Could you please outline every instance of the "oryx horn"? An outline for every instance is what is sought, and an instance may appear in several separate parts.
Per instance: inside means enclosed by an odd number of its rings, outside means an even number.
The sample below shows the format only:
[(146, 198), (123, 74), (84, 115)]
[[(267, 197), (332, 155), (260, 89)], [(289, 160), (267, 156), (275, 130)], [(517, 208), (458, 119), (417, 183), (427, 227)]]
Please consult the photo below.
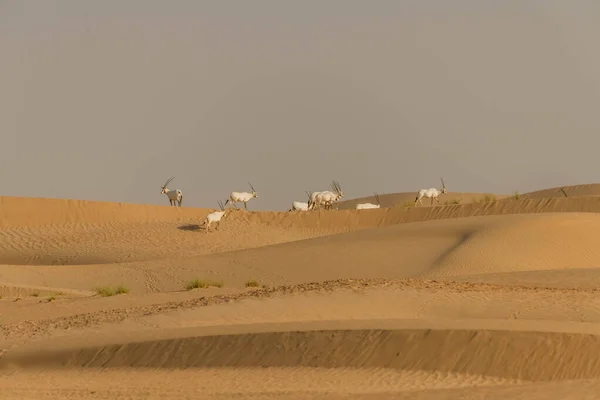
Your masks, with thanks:
[(169, 178), (165, 183), (163, 187), (163, 188), (166, 187), (167, 187), (167, 186), (175, 177), (173, 176)]

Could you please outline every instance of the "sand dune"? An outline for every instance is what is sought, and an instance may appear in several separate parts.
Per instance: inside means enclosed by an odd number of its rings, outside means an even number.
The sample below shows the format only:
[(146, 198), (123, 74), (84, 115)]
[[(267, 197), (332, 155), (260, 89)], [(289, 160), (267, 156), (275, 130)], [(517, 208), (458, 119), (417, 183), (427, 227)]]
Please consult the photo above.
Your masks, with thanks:
[[(599, 386), (600, 365), (593, 356), (600, 343), (600, 300), (596, 300), (600, 281), (600, 252), (595, 239), (600, 233), (600, 185), (565, 186), (566, 198), (558, 188), (512, 196), (485, 197), (483, 193), (450, 193), (439, 206), (405, 207), (405, 201), (414, 200), (414, 193), (381, 195), (383, 209), (355, 211), (354, 205), (369, 198), (342, 201), (338, 210), (309, 212), (231, 212), (214, 233), (206, 234), (201, 224), (209, 209), (68, 200), (0, 197), (0, 398), (106, 398), (120, 395), (141, 398), (151, 390), (154, 398), (194, 398), (200, 389), (206, 398), (388, 398), (451, 398), (470, 395), (474, 398), (521, 398), (538, 392), (541, 398), (553, 398), (576, 387), (581, 395)], [(130, 293), (104, 297), (96, 293), (98, 287), (122, 285)], [(213, 283), (213, 287), (185, 290), (194, 278)], [(197, 379), (191, 382), (184, 368), (194, 368)], [(573, 380), (587, 379), (574, 387)]]
[(527, 198), (542, 198), (565, 197), (565, 192), (568, 197), (591, 196), (596, 196), (600, 195), (600, 184), (584, 184), (582, 185), (573, 185), (553, 188), (540, 190), (522, 194), (518, 197)]
[[(460, 204), (475, 203), (489, 201), (493, 199), (499, 200), (510, 196), (487, 193), (453, 192), (449, 192), (439, 197), (440, 203), (444, 205)], [(399, 192), (401, 193), (379, 194), (379, 199), (382, 207), (403, 206), (409, 207), (413, 205), (417, 192)], [(360, 203), (368, 203), (376, 204), (376, 200), (374, 195), (364, 197), (346, 200), (338, 202), (338, 209), (343, 210), (355, 209), (356, 205)], [(422, 199), (424, 205), (430, 205), (430, 199)]]

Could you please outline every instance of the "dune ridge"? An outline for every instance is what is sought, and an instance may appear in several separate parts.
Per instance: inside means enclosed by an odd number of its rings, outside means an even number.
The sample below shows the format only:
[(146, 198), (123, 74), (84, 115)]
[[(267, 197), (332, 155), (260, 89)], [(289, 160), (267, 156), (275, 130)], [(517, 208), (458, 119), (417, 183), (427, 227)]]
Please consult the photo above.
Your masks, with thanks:
[[(587, 379), (600, 377), (600, 362), (594, 355), (600, 347), (600, 337), (593, 335), (582, 335), (555, 333), (453, 330), (336, 330), (291, 331), (193, 337), (70, 349), (57, 349), (19, 354), (15, 352), (2, 359), (2, 364), (22, 368), (32, 364), (46, 368), (66, 367), (107, 368), (200, 368), (233, 367), (250, 368), (262, 367), (379, 368), (390, 368), (404, 370), (448, 372), (532, 381)], [(480, 362), (486, 359), (492, 362)]]

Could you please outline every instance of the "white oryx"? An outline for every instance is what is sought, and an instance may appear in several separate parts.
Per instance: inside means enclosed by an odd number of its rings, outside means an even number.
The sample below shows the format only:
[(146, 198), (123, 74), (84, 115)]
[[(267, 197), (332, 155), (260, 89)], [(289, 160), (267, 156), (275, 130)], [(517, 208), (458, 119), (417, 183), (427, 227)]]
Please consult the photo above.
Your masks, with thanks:
[(308, 202), (302, 202), (294, 201), (292, 204), (292, 208), (288, 211), (308, 211), (312, 198), (312, 193), (311, 193), (307, 191), (306, 193), (308, 198)]
[(446, 194), (447, 192), (443, 178), (441, 178), (442, 188), (440, 189), (432, 188), (419, 190), (419, 191), (415, 199), (415, 205), (417, 202), (422, 205), (422, 198), (431, 198), (431, 206), (434, 200), (439, 204), (440, 204), (438, 197), (441, 194)]
[(212, 223), (216, 223), (217, 225), (218, 226), (214, 229), (217, 231), (220, 225), (220, 222), (224, 216), (225, 216), (226, 212), (224, 205), (221, 201), (218, 201), (219, 209), (220, 207), (221, 211), (215, 211), (207, 215), (203, 223), (204, 224), (206, 233), (210, 233), (210, 227)]
[(377, 204), (367, 203), (361, 203), (356, 205), (356, 209), (377, 209), (381, 207), (380, 202), (379, 195), (376, 193), (374, 193), (375, 200)]
[(240, 202), (244, 202), (244, 207), (247, 211), (247, 202), (253, 198), (258, 198), (258, 194), (249, 182), (252, 191), (251, 193), (245, 192), (231, 192), (229, 197), (225, 203), (225, 205), (232, 203), (238, 210), (237, 203)]
[(331, 209), (334, 202), (339, 201), (344, 195), (341, 187), (338, 182), (334, 180), (332, 183), (332, 187), (333, 191), (312, 192), (311, 201), (309, 205), (309, 209), (314, 209), (315, 205), (319, 206), (323, 205), (327, 209)]
[(171, 190), (167, 188), (168, 184), (176, 177), (170, 177), (166, 182), (161, 188), (161, 194), (166, 194), (170, 202), (171, 206), (175, 206), (177, 202), (178, 203), (180, 207), (182, 205), (183, 195), (182, 191), (178, 189), (172, 190)]

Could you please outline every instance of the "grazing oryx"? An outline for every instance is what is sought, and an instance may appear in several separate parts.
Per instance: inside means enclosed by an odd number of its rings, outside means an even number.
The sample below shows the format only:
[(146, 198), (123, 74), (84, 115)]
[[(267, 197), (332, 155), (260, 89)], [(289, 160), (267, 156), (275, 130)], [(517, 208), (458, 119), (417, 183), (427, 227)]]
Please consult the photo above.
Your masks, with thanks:
[(313, 194), (307, 191), (306, 193), (308, 198), (308, 202), (302, 202), (294, 201), (292, 204), (292, 208), (288, 211), (308, 211), (309, 207), (311, 203), (312, 195)]
[(381, 207), (380, 202), (379, 195), (376, 193), (374, 193), (375, 200), (377, 203), (378, 204), (366, 203), (361, 203), (356, 205), (356, 209), (377, 209)]
[(245, 210), (247, 210), (247, 202), (253, 198), (258, 198), (258, 194), (250, 183), (249, 184), (253, 193), (243, 192), (231, 192), (229, 197), (225, 203), (225, 205), (232, 203), (238, 210), (237, 202), (243, 202)]
[(171, 206), (175, 206), (177, 202), (178, 203), (180, 207), (182, 205), (183, 195), (182, 191), (178, 189), (172, 190), (171, 190), (167, 188), (168, 184), (176, 177), (170, 177), (166, 182), (161, 188), (161, 194), (166, 194), (170, 202)]
[(209, 233), (210, 229), (210, 225), (213, 223), (217, 223), (217, 227), (214, 229), (217, 230), (220, 225), (221, 218), (222, 219), (225, 215), (226, 211), (224, 206), (222, 202), (218, 200), (219, 209), (220, 207), (221, 211), (215, 211), (207, 215), (203, 223), (204, 224), (206, 233)]
[(314, 205), (324, 205), (326, 209), (331, 209), (333, 203), (340, 200), (344, 195), (341, 187), (338, 182), (334, 180), (332, 183), (332, 187), (333, 191), (325, 191), (321, 192), (313, 193), (311, 197), (311, 202), (308, 209), (314, 209)]
[(422, 205), (422, 199), (423, 197), (427, 198), (431, 198), (431, 206), (434, 200), (439, 204), (440, 204), (438, 197), (441, 194), (446, 194), (447, 192), (443, 178), (441, 178), (442, 188), (440, 189), (433, 188), (425, 189), (421, 189), (418, 193), (415, 200), (415, 205), (417, 202)]

